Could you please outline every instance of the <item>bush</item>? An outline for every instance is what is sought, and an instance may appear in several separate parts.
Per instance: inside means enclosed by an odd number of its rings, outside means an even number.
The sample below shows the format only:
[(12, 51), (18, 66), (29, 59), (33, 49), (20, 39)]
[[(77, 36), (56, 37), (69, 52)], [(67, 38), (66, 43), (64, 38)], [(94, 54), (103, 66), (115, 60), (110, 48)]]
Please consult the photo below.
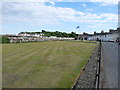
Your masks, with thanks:
[(0, 37), (0, 43), (10, 43), (10, 39), (7, 37)]

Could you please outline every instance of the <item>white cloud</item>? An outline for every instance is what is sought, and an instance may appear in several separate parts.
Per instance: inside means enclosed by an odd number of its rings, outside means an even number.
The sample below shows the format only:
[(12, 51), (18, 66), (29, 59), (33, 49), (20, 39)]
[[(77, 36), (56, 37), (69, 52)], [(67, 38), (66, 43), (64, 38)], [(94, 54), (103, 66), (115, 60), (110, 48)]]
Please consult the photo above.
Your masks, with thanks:
[(55, 5), (55, 3), (50, 1), (49, 3), (52, 3), (50, 4)]
[(100, 24), (88, 25), (87, 26), (88, 28), (99, 29), (114, 29), (112, 28), (117, 26), (114, 25), (114, 26), (111, 24), (104, 24), (98, 23)]
[(93, 11), (93, 9), (86, 9), (86, 11), (94, 12)]
[(48, 2), (52, 0), (50, 0), (2, 0), (2, 2)]
[(103, 29), (108, 28), (109, 29), (114, 27), (106, 26), (101, 26), (91, 25), (86, 27), (92, 28), (96, 28), (99, 29), (97, 28), (102, 29), (105, 28)]
[(81, 23), (79, 22), (86, 23), (91, 23), (102, 22), (100, 23), (105, 22), (117, 22), (117, 15), (109, 13), (99, 14), (99, 15), (91, 13), (85, 13), (81, 11), (77, 11), (71, 8), (54, 7), (53, 5), (51, 6), (47, 6), (43, 3), (38, 2), (36, 3), (31, 3), (25, 2), (27, 3), (23, 2), (25, 3), (3, 3), (3, 17), (6, 17), (2, 19), (5, 21), (3, 22), (9, 23), (7, 22), (22, 23), (26, 22), (26, 23), (42, 25), (51, 24), (57, 24), (63, 22), (76, 22)]
[(88, 6), (86, 4), (82, 4), (83, 8), (84, 7)]
[(102, 17), (100, 18), (105, 18), (109, 21), (117, 21), (118, 19), (118, 15), (106, 13), (104, 13), (100, 15)]
[(117, 5), (119, 1), (120, 0), (89, 0), (92, 2), (99, 2), (103, 4), (101, 5)]
[[(0, 0), (3, 2), (52, 2), (50, 1), (55, 2), (62, 2), (60, 1), (65, 2), (99, 2), (103, 4), (101, 5), (113, 5), (118, 4), (119, 0)], [(83, 5), (84, 5), (84, 4), (83, 3)]]

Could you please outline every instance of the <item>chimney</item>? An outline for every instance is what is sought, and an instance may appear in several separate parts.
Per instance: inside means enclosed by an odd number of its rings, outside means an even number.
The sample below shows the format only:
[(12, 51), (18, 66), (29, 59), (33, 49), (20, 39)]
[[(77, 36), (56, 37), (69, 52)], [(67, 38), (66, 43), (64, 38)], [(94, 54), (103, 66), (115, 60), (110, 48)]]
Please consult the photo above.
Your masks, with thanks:
[(94, 31), (94, 34), (96, 34), (96, 31)]
[(102, 33), (104, 33), (103, 29), (101, 32)]
[(83, 36), (84, 35), (87, 33), (83, 32)]
[(113, 30), (109, 30), (110, 34), (112, 31)]
[(115, 29), (110, 29), (109, 31), (111, 34), (114, 30)]
[(120, 27), (119, 27), (117, 29), (120, 33)]

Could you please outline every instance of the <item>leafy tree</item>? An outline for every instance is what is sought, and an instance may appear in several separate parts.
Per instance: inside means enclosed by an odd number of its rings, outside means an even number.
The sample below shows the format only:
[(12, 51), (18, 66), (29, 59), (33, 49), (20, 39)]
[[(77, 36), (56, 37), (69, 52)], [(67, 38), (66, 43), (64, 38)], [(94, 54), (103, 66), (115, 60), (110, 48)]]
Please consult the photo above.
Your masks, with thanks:
[(0, 45), (2, 42), (2, 37), (0, 37)]
[(42, 33), (45, 33), (47, 31), (43, 30), (42, 29)]
[(10, 39), (7, 37), (1, 37), (0, 40), (2, 40), (2, 43), (10, 43)]
[(64, 37), (68, 37), (69, 35), (67, 33), (63, 32), (62, 35)]
[(50, 37), (52, 35), (46, 34), (44, 36)]
[[(61, 37), (70, 37), (74, 38), (79, 35), (74, 32), (69, 33), (69, 34), (65, 32), (61, 32), (57, 31), (53, 32), (42, 30), (42, 32), (25, 32), (26, 33), (30, 34), (34, 34), (38, 33), (36, 34), (44, 33), (43, 37), (44, 36), (48, 36), (48, 37), (52, 36)], [(24, 32), (20, 32), (23, 33), (24, 33)]]
[(71, 32), (70, 37), (76, 37), (77, 36), (75, 32)]
[(54, 32), (50, 32), (51, 37), (52, 36), (56, 36)]

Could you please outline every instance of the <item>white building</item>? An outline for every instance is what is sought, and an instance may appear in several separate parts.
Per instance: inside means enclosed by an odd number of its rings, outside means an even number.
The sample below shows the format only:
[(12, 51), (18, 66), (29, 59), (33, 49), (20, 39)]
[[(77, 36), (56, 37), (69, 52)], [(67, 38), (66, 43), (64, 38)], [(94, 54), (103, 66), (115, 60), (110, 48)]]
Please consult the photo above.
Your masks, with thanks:
[(117, 41), (117, 39), (119, 36), (120, 28), (117, 28), (117, 30), (109, 30), (109, 32), (105, 32), (101, 31), (101, 33), (98, 33), (94, 32), (94, 34), (90, 34), (84, 33), (84, 34), (79, 36), (79, 39), (82, 40), (90, 40), (97, 41), (95, 40), (109, 41)]
[(32, 33), (22, 32), (17, 35), (21, 36), (25, 36), (36, 37), (41, 37), (41, 39), (44, 34), (42, 33), (36, 34), (38, 33)]

